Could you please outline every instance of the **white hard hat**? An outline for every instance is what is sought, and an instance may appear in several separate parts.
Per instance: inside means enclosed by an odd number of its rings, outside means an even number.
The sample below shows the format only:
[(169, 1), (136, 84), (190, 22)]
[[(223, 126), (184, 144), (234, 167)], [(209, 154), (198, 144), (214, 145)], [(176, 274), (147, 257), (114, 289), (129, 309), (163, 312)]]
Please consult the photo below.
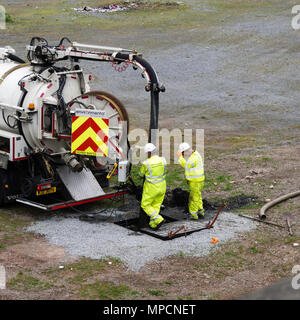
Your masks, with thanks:
[(191, 149), (191, 147), (188, 143), (184, 142), (179, 145), (179, 150), (180, 152), (184, 152), (190, 149)]
[(151, 143), (147, 143), (144, 147), (144, 151), (147, 153), (148, 152), (153, 152), (156, 148), (156, 146), (155, 145)]

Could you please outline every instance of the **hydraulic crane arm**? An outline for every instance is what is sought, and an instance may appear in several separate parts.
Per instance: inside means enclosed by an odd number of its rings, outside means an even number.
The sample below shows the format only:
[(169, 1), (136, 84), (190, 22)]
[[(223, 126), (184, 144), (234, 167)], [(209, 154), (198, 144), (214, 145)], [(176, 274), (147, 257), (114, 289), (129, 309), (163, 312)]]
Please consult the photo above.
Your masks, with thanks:
[[(31, 44), (27, 46), (28, 54), (28, 59), (32, 65), (43, 66), (52, 66), (55, 62), (63, 60), (69, 60), (75, 62), (81, 59), (102, 62), (120, 63), (125, 62), (131, 64), (134, 69), (140, 69), (142, 76), (146, 81), (145, 91), (150, 92), (151, 104), (149, 132), (149, 142), (156, 143), (156, 136), (150, 133), (152, 129), (158, 129), (159, 103), (159, 93), (165, 91), (165, 87), (159, 84), (159, 80), (155, 71), (149, 63), (144, 59), (143, 59), (141, 54), (133, 50), (119, 48), (85, 44), (75, 42), (71, 42), (68, 38), (63, 38), (60, 42), (58, 46), (49, 46), (47, 40), (36, 37), (31, 40)], [(63, 44), (64, 40), (67, 40), (70, 44), (68, 47)]]

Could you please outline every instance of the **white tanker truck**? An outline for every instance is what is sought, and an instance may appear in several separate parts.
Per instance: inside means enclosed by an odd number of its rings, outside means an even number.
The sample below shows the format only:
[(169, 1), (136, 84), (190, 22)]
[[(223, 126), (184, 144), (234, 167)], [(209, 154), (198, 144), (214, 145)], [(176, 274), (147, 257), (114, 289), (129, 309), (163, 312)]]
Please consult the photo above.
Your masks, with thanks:
[[(135, 51), (126, 49), (76, 43), (65, 37), (55, 46), (50, 46), (45, 38), (33, 37), (27, 49), (27, 63), (15, 55), (15, 50), (10, 47), (0, 48), (0, 205), (15, 201), (45, 210), (55, 210), (117, 196), (128, 192), (128, 182), (131, 165), (128, 159), (129, 144), (127, 139), (128, 115), (123, 104), (111, 94), (103, 91), (91, 91), (89, 84), (92, 76), (84, 73), (79, 64), (80, 60), (91, 60), (95, 62), (106, 62), (121, 66), (125, 64), (141, 70), (142, 77), (146, 80), (145, 90), (150, 92), (151, 104), (149, 135), (149, 142), (151, 138), (150, 130), (158, 127), (159, 92), (166, 90), (159, 83), (156, 73), (147, 61)], [(114, 190), (109, 184), (109, 179), (113, 173), (118, 175), (118, 182)]]

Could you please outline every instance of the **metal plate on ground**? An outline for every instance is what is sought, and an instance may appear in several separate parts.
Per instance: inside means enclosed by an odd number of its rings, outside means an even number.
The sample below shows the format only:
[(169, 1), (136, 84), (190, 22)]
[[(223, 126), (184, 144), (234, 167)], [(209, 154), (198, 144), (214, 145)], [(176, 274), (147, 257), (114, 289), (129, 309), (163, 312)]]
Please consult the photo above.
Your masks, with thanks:
[(217, 213), (216, 211), (206, 211), (205, 216), (206, 217), (195, 220), (187, 219), (187, 214), (185, 214), (183, 209), (177, 207), (175, 208), (165, 208), (160, 214), (165, 218), (165, 223), (156, 231), (145, 225), (145, 227), (139, 228), (138, 225), (138, 221), (139, 213), (134, 213), (133, 217), (125, 216), (130, 212), (127, 212), (122, 215), (120, 220), (115, 220), (114, 224), (115, 223), (130, 230), (134, 230), (136, 232), (140, 232), (157, 238), (163, 240), (171, 240), (178, 237), (186, 236), (192, 233), (208, 229), (207, 226), (215, 217)]
[[(160, 229), (156, 231), (149, 228), (141, 228), (140, 231), (149, 235), (153, 236), (162, 240), (170, 240), (174, 238), (183, 236), (206, 229), (206, 226), (207, 222), (196, 220), (179, 220), (181, 221), (176, 221), (163, 224), (160, 228)], [(170, 232), (174, 233), (175, 232), (183, 226), (186, 227), (179, 231), (173, 236), (169, 236)]]
[(100, 196), (105, 194), (105, 193), (92, 173), (89, 169), (85, 168), (80, 172), (73, 172), (69, 167), (65, 166), (61, 166), (56, 169), (62, 181), (66, 187), (73, 199), (77, 201), (93, 198)]

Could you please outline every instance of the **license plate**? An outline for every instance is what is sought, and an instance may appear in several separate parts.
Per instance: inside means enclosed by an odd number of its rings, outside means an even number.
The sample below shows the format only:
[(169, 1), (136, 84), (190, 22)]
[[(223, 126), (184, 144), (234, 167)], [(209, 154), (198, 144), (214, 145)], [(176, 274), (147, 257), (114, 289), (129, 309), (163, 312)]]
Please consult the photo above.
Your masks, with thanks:
[(38, 190), (37, 189), (36, 194), (37, 196), (49, 194), (57, 192), (56, 191), (56, 187), (52, 187), (52, 188), (40, 191)]

